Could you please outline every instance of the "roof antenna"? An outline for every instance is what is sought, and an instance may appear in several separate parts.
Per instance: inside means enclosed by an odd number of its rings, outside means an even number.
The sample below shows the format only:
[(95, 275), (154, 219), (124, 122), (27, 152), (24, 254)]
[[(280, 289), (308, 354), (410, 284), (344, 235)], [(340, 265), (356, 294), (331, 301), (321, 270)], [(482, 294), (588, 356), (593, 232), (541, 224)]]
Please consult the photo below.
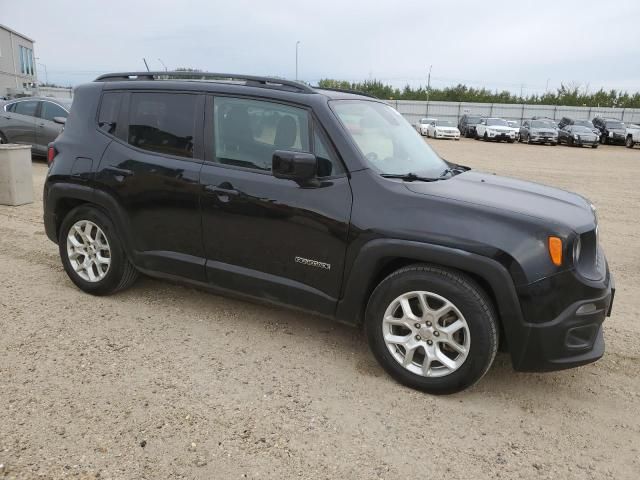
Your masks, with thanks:
[(143, 61), (147, 70), (148, 73), (150, 71), (146, 60), (143, 56)]

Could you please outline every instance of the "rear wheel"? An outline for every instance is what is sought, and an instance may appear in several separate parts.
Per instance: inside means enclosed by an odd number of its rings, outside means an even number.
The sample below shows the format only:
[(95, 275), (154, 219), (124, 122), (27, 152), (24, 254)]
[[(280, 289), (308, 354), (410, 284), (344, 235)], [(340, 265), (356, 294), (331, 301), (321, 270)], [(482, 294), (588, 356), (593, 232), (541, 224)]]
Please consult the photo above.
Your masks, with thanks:
[(69, 277), (75, 285), (85, 292), (96, 295), (107, 295), (128, 287), (136, 280), (138, 273), (134, 266), (128, 260), (111, 220), (101, 211), (91, 206), (82, 205), (72, 210), (64, 219), (61, 226), (58, 239), (59, 251), (64, 268)]
[(634, 143), (633, 139), (631, 135), (628, 135), (625, 140), (625, 146), (628, 148), (632, 148), (634, 147)]
[(365, 322), (367, 338), (373, 354), (387, 372), (400, 383), (433, 394), (447, 394), (462, 390), (476, 383), (489, 369), (494, 359), (498, 344), (497, 321), (491, 304), (483, 290), (471, 279), (460, 272), (427, 265), (413, 265), (394, 272), (379, 284), (372, 294), (367, 307)]

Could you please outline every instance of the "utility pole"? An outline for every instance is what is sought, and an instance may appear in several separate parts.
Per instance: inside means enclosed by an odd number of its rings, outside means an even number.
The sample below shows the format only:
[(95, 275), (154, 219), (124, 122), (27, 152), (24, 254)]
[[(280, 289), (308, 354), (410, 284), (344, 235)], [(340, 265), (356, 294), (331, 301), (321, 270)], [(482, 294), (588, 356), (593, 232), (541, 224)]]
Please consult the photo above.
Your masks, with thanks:
[(297, 82), (298, 78), (298, 49), (300, 43), (302, 43), (298, 40), (299, 41), (296, 41), (295, 61), (295, 79)]
[(146, 59), (143, 56), (143, 61), (145, 65), (147, 71), (149, 72), (150, 70), (147, 63)]
[(165, 70), (165, 72), (169, 70), (167, 68), (163, 61), (159, 58), (158, 59), (158, 60), (163, 66)]
[(431, 77), (432, 65), (430, 65), (428, 74), (427, 83), (427, 95), (426, 112), (426, 116), (430, 115), (429, 114), (429, 105), (430, 85), (430, 81)]
[(548, 78), (546, 82), (545, 94), (548, 93), (549, 83), (550, 79)]
[[(44, 67), (45, 75), (45, 83), (48, 84), (48, 76), (46, 64), (39, 62), (37, 62), (38, 64), (43, 66)], [(39, 57), (34, 58), (37, 60), (39, 60)]]

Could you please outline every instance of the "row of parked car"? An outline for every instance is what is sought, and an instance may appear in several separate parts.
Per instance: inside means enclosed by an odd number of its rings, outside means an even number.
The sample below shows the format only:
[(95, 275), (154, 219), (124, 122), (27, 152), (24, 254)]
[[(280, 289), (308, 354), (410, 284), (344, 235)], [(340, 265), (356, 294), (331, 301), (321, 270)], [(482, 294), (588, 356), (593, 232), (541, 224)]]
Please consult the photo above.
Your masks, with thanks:
[(564, 143), (569, 146), (589, 146), (596, 149), (599, 144), (623, 144), (630, 148), (640, 142), (640, 126), (631, 124), (627, 126), (619, 120), (600, 117), (596, 117), (591, 121), (564, 117), (558, 122), (546, 117), (533, 117), (522, 122), (500, 118), (488, 118), (476, 115), (465, 114), (460, 119), (457, 126), (451, 121), (432, 118), (421, 118), (416, 127), (421, 135), (434, 138), (452, 138), (458, 141), (461, 136), (489, 141), (499, 141), (547, 144), (555, 145)]

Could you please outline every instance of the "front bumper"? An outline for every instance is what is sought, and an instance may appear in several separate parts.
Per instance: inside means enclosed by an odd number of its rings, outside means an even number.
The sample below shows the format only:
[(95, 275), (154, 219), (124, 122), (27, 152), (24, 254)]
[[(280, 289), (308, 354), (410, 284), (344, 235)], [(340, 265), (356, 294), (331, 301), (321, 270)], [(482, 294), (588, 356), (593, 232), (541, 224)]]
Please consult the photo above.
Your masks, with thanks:
[(574, 143), (579, 146), (591, 146), (595, 145), (599, 143), (598, 139), (597, 138), (592, 140), (585, 139), (581, 139), (575, 140), (574, 138)]
[(460, 133), (458, 132), (451, 132), (453, 133), (446, 132), (442, 132), (434, 131), (434, 135), (433, 133), (434, 138), (440, 138), (459, 139), (460, 137)]
[(499, 133), (487, 131), (487, 135), (489, 139), (494, 140), (515, 140), (516, 137), (514, 132), (508, 133)]
[(558, 142), (558, 137), (556, 136), (534, 136), (532, 135), (530, 139), (531, 144), (532, 143), (538, 143), (542, 144), (551, 143), (557, 144)]
[[(615, 291), (615, 284), (612, 275), (608, 272), (605, 280), (598, 285), (580, 285), (580, 293), (590, 292), (588, 297), (574, 301), (552, 320), (540, 323), (525, 322), (522, 326), (519, 351), (511, 351), (514, 368), (519, 371), (540, 372), (567, 369), (594, 362), (603, 356), (605, 347), (602, 326), (603, 322), (611, 313)], [(559, 284), (553, 286), (544, 279), (543, 291), (550, 287), (559, 295), (563, 295), (563, 291), (557, 291)], [(557, 303), (558, 298), (547, 298), (549, 304)], [(535, 294), (536, 302), (544, 301), (542, 296)], [(528, 288), (535, 290), (542, 287), (534, 284)], [(567, 284), (563, 281), (563, 288), (568, 288)]]

